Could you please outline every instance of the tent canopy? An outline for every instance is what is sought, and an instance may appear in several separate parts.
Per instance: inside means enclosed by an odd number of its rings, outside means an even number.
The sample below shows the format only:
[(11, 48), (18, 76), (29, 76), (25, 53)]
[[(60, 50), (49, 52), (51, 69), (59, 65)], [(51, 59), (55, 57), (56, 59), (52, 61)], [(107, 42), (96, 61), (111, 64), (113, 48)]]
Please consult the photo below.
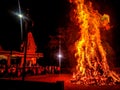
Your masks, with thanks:
[(7, 56), (3, 55), (0, 55), (0, 60), (5, 59), (7, 59)]

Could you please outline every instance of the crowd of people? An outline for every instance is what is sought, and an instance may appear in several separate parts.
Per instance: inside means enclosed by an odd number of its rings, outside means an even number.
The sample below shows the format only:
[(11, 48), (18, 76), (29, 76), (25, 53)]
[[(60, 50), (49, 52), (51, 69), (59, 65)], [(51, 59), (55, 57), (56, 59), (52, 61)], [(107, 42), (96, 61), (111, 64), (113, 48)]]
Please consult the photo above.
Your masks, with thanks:
[(21, 67), (20, 67), (17, 65), (11, 65), (9, 66), (5, 65), (1, 65), (0, 63), (0, 77), (18, 77), (22, 76), (23, 72), (24, 69), (26, 71), (24, 73), (27, 75), (36, 75), (51, 74), (59, 74), (61, 70), (59, 66), (43, 66), (39, 65), (25, 66), (25, 68)]

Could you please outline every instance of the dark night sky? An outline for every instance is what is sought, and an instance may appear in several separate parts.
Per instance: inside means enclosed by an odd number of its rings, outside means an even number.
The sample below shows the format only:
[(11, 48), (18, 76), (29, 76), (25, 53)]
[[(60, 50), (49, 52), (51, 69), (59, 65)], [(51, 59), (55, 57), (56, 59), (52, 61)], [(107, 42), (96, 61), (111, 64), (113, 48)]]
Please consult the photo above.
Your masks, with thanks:
[[(39, 50), (45, 47), (43, 46), (46, 44), (47, 44), (49, 38), (48, 37), (49, 35), (54, 34), (56, 29), (61, 26), (64, 27), (66, 24), (67, 26), (67, 20), (66, 16), (67, 16), (69, 10), (69, 6), (70, 6), (67, 0), (20, 0), (21, 6), (23, 13), (28, 7), (30, 10), (30, 15), (32, 19), (34, 22), (34, 26), (32, 31), (35, 38), (35, 41), (37, 45)], [(18, 50), (19, 49), (21, 40), (20, 39), (20, 28), (19, 19), (11, 12), (15, 12), (18, 11), (18, 4), (17, 0), (0, 0), (0, 23), (0, 43), (4, 49), (9, 50), (10, 48), (14, 50)], [(120, 37), (119, 39), (120, 31), (120, 13), (119, 15), (120, 8), (119, 10), (120, 3), (117, 1), (119, 0), (90, 0), (96, 2), (100, 5), (100, 7), (102, 12), (105, 12), (110, 14), (112, 23), (114, 26), (115, 30), (113, 34), (115, 38), (115, 41), (114, 41), (116, 49), (119, 49), (120, 49)], [(119, 53), (120, 50), (118, 50)]]
[[(38, 47), (42, 48), (43, 45), (47, 43), (48, 39), (48, 36), (51, 34), (55, 34), (55, 30), (61, 25), (65, 25), (65, 14), (67, 10), (66, 6), (68, 5), (67, 1), (63, 0), (29, 0), (20, 0), (21, 6), (23, 12), (27, 12), (25, 11), (28, 7), (29, 9), (29, 13), (31, 17), (34, 22), (34, 26), (32, 31), (35, 38), (36, 43)], [(18, 49), (19, 47), (20, 41), (21, 43), (20, 36), (20, 29), (19, 18), (16, 17), (18, 16), (13, 15), (12, 11), (13, 12), (18, 12), (18, 4), (17, 0), (1, 0), (0, 3), (0, 19), (2, 20), (1, 23), (0, 27), (3, 28), (0, 31), (0, 42), (3, 47), (3, 48), (8, 49), (12, 48), (13, 49)]]

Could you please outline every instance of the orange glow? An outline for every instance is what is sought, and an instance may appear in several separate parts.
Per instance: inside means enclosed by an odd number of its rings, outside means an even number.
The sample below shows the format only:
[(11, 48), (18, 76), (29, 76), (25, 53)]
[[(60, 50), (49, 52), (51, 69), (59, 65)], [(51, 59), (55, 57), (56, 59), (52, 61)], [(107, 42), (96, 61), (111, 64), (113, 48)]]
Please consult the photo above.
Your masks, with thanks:
[[(75, 47), (76, 51), (75, 56), (77, 60), (77, 64), (76, 69), (77, 72), (73, 75), (73, 80), (77, 82), (76, 83), (86, 84), (90, 84), (105, 85), (106, 83), (108, 84), (111, 85), (115, 84), (115, 82), (120, 82), (120, 78), (119, 77), (115, 72), (110, 70), (109, 67), (108, 62), (107, 64), (106, 52), (103, 47), (101, 42), (100, 30), (109, 30), (110, 28), (110, 19), (109, 15), (106, 14), (102, 15), (96, 10), (93, 9), (92, 4), (89, 0), (85, 2), (84, 0), (70, 0), (70, 3), (72, 3), (76, 5), (76, 7), (74, 10), (74, 16), (72, 17), (75, 17), (74, 22), (75, 20), (75, 24), (79, 26), (79, 33), (78, 33), (80, 37), (79, 38), (75, 43)], [(106, 82), (109, 80), (107, 79), (111, 78), (109, 82), (109, 83)]]

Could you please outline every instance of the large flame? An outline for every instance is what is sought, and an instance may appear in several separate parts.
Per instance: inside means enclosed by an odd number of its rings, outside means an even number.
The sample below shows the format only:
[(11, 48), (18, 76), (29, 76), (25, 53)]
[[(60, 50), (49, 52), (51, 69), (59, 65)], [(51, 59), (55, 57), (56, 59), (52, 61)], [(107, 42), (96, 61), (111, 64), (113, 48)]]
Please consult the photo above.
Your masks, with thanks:
[(120, 78), (119, 77), (115, 72), (110, 70), (109, 67), (108, 62), (107, 64), (106, 52), (103, 47), (101, 41), (100, 31), (101, 29), (108, 30), (110, 29), (110, 24), (109, 26), (110, 20), (109, 15), (106, 14), (102, 15), (96, 10), (93, 9), (92, 4), (89, 0), (89, 2), (85, 2), (84, 0), (71, 0), (70, 2), (75, 4), (76, 6), (75, 10), (74, 8), (74, 13), (76, 21), (75, 23), (79, 26), (79, 34), (80, 38), (75, 42), (75, 46), (76, 50), (75, 56), (77, 59), (77, 63), (76, 69), (77, 73), (74, 73), (73, 77), (73, 81), (78, 82), (76, 83), (89, 84), (105, 85), (106, 83), (112, 85), (110, 84), (115, 84), (116, 82), (120, 82)]

